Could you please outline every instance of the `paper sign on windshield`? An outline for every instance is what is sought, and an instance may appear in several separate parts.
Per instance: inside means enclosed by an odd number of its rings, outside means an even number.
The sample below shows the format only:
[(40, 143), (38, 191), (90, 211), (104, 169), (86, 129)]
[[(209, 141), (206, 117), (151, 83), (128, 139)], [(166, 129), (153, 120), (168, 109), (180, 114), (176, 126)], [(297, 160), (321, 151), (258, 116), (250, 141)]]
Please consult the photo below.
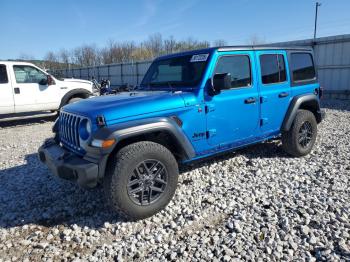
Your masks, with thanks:
[(206, 61), (209, 55), (210, 54), (200, 54), (196, 55), (193, 55), (190, 61), (191, 62), (202, 62)]

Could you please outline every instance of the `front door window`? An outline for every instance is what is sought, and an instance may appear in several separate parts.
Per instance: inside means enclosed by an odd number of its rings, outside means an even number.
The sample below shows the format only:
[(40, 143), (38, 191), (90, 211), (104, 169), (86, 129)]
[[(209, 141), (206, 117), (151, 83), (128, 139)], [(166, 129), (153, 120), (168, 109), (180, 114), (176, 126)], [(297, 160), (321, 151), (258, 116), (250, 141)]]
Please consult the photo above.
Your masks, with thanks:
[(17, 84), (18, 83), (24, 84), (29, 83), (33, 83), (40, 84), (40, 82), (47, 79), (47, 76), (42, 72), (34, 67), (25, 65), (16, 65), (14, 66), (13, 67), (14, 71)]

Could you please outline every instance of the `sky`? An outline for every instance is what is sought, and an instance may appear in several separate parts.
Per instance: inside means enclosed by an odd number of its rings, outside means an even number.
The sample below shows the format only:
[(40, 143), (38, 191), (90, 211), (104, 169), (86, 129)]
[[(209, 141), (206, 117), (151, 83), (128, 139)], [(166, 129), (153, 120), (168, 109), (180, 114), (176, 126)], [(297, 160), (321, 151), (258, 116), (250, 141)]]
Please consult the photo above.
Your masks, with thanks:
[[(58, 51), (63, 48), (70, 49), (87, 44), (94, 44), (98, 47), (104, 47), (109, 40), (141, 42), (153, 33), (160, 33), (165, 37), (173, 36), (176, 40), (183, 40), (190, 37), (197, 40), (206, 40), (212, 42), (218, 39), (224, 39), (228, 45), (248, 44), (250, 39), (254, 36), (267, 42), (277, 42), (309, 38), (313, 38), (315, 7), (315, 0), (163, 0), (67, 0), (0, 0), (1, 25), (0, 30), (0, 59), (14, 59), (25, 56), (42, 59), (48, 51)], [(319, 0), (323, 4), (319, 9), (318, 29), (317, 36), (324, 36), (350, 34), (350, 0)]]

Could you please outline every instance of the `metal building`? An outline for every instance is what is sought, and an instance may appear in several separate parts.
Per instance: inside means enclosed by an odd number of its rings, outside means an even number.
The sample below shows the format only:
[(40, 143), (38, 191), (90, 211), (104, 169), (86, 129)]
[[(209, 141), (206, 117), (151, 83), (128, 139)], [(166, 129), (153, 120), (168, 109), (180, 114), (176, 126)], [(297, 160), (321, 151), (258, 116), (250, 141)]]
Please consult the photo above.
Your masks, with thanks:
[(328, 96), (340, 98), (350, 98), (350, 34), (345, 35), (334, 36), (317, 38), (315, 42), (311, 39), (306, 40), (292, 41), (273, 44), (283, 46), (287, 45), (294, 46), (314, 46), (315, 61), (317, 68), (319, 80), (321, 85), (325, 90), (325, 92)]

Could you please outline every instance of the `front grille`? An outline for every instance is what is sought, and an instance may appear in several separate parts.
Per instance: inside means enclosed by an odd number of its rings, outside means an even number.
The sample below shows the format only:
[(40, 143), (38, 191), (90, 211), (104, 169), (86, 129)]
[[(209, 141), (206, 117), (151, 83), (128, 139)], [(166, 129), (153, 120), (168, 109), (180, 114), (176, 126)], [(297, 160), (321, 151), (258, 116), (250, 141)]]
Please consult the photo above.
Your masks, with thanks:
[(80, 123), (84, 118), (84, 117), (61, 111), (59, 117), (59, 134), (60, 140), (64, 147), (79, 154), (83, 154), (84, 150), (81, 148), (79, 134), (79, 127)]

